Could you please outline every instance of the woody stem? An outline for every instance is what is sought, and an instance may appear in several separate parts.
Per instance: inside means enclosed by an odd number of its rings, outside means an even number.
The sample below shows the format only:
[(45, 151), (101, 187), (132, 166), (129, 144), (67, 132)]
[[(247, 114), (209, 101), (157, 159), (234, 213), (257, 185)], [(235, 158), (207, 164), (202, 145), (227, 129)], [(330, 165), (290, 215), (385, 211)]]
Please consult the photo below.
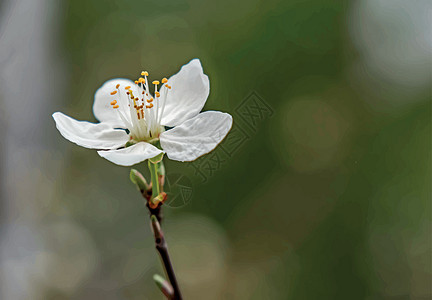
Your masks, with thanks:
[(166, 241), (162, 230), (156, 216), (152, 214), (151, 218), (151, 222), (155, 240), (156, 249), (158, 252), (162, 261), (165, 271), (173, 290), (173, 293), (169, 299), (176, 300), (182, 300), (181, 292), (179, 288), (174, 270), (169, 254)]
[[(166, 241), (162, 230), (160, 224), (162, 218), (161, 213), (161, 204), (163, 203), (158, 203), (156, 207), (152, 208), (147, 201), (147, 207), (150, 213), (151, 223), (154, 235), (156, 249), (160, 256), (166, 275), (168, 278), (173, 290), (173, 295), (168, 299), (178, 300), (182, 300), (182, 298), (175, 274), (174, 270), (169, 254)], [(148, 200), (152, 200), (153, 197), (158, 196), (161, 192), (159, 176), (158, 167), (157, 163), (152, 163), (149, 159), (148, 164), (151, 175), (152, 189), (152, 195), (147, 195), (149, 196)], [(162, 175), (165, 171), (161, 171)], [(161, 184), (163, 185), (163, 181)]]

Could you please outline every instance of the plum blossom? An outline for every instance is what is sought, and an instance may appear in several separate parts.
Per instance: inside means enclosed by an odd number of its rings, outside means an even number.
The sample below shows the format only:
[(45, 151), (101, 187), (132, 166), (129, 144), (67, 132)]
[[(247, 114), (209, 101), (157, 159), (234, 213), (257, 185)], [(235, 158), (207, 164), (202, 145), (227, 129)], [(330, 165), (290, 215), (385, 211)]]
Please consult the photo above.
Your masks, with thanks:
[(93, 113), (100, 123), (94, 123), (76, 120), (60, 112), (53, 113), (57, 128), (63, 137), (74, 143), (85, 148), (96, 149), (100, 156), (116, 164), (124, 166), (130, 166), (145, 160), (153, 158), (163, 153), (170, 159), (178, 161), (192, 161), (214, 149), (224, 138), (232, 127), (232, 118), (230, 114), (216, 111), (201, 112), (209, 94), (210, 86), (208, 76), (204, 74), (199, 59), (194, 59), (181, 68), (179, 72), (168, 79), (164, 78), (160, 81), (152, 81), (154, 88), (153, 94), (149, 90), (148, 72), (144, 71), (136, 81), (125, 79), (113, 79), (106, 82), (96, 91), (93, 107)]

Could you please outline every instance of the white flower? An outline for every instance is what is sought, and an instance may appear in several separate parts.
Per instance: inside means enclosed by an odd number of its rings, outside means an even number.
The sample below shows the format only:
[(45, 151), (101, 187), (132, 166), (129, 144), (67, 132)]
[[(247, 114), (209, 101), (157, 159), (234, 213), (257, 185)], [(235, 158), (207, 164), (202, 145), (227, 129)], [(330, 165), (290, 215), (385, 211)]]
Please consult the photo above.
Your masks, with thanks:
[[(115, 79), (107, 81), (96, 93), (93, 108), (94, 115), (101, 122), (96, 124), (84, 121), (78, 121), (59, 112), (52, 114), (57, 128), (64, 137), (80, 146), (93, 149), (99, 149), (98, 154), (102, 157), (118, 165), (129, 166), (164, 153), (172, 160), (183, 161), (191, 161), (213, 150), (223, 139), (232, 127), (232, 118), (230, 114), (214, 111), (200, 112), (204, 105), (209, 94), (209, 79), (203, 72), (199, 59), (195, 59), (183, 66), (179, 72), (168, 79), (163, 78), (162, 85), (158, 91), (159, 81), (152, 81), (155, 86), (154, 98), (149, 91), (148, 72), (141, 72), (142, 76), (135, 82), (125, 79)], [(165, 126), (173, 127), (165, 132)], [(158, 149), (159, 144), (163, 150)]]

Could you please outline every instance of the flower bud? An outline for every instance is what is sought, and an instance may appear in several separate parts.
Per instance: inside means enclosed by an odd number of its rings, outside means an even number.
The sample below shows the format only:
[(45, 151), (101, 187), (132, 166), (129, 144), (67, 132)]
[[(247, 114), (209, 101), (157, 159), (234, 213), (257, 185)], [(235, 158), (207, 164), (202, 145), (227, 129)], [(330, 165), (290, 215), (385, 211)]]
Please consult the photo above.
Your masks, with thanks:
[(130, 179), (137, 187), (141, 192), (143, 192), (149, 189), (149, 185), (147, 184), (146, 180), (142, 174), (138, 171), (135, 169), (131, 169), (130, 175)]
[(165, 296), (169, 299), (173, 299), (174, 295), (174, 291), (170, 283), (161, 276), (157, 274), (156, 273), (153, 277), (153, 281), (154, 280), (156, 284)]

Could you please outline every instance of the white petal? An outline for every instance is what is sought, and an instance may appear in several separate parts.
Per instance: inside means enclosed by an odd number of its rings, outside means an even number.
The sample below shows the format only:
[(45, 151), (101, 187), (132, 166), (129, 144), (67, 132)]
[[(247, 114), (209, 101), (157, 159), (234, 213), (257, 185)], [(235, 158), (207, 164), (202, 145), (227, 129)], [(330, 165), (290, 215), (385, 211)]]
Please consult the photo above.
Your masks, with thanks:
[(178, 73), (170, 77), (167, 84), (173, 87), (169, 91), (166, 87), (162, 87), (161, 91), (160, 106), (163, 106), (163, 99), (165, 99), (165, 93), (168, 93), (165, 106), (160, 124), (172, 127), (178, 125), (195, 116), (201, 111), (209, 95), (210, 87), (208, 76), (203, 73), (203, 70), (199, 59), (193, 59), (192, 61), (182, 67)]
[(96, 124), (84, 121), (78, 121), (59, 112), (57, 112), (52, 115), (56, 123), (57, 128), (63, 137), (80, 146), (92, 149), (111, 149), (120, 147), (125, 145), (125, 144), (130, 138), (124, 130), (114, 129), (109, 124), (101, 123)]
[(161, 146), (167, 154), (168, 158), (179, 161), (192, 161), (205, 154), (211, 151), (220, 143), (230, 130), (232, 125), (232, 118), (230, 114), (213, 111), (208, 111), (202, 113), (178, 126), (161, 134), (160, 137)]
[(103, 151), (98, 151), (98, 154), (102, 157), (118, 165), (125, 166), (130, 166), (150, 158), (152, 158), (163, 152), (163, 151), (148, 143), (144, 142), (140, 142), (136, 144), (125, 148), (117, 150)]
[[(101, 122), (112, 124), (114, 128), (115, 127), (125, 128), (128, 127), (124, 123), (116, 110), (110, 104), (113, 100), (117, 100), (119, 107), (118, 109), (122, 111), (128, 120), (130, 119), (130, 115), (129, 110), (126, 103), (120, 102), (120, 96), (118, 92), (114, 95), (111, 95), (111, 92), (117, 90), (115, 85), (120, 84), (120, 92), (125, 93), (124, 87), (131, 86), (132, 91), (137, 94), (136, 89), (135, 83), (128, 79), (117, 78), (119, 79), (112, 79), (107, 81), (96, 91), (95, 96), (93, 107), (93, 112), (95, 117)], [(125, 100), (127, 99), (125, 94), (123, 94)]]

